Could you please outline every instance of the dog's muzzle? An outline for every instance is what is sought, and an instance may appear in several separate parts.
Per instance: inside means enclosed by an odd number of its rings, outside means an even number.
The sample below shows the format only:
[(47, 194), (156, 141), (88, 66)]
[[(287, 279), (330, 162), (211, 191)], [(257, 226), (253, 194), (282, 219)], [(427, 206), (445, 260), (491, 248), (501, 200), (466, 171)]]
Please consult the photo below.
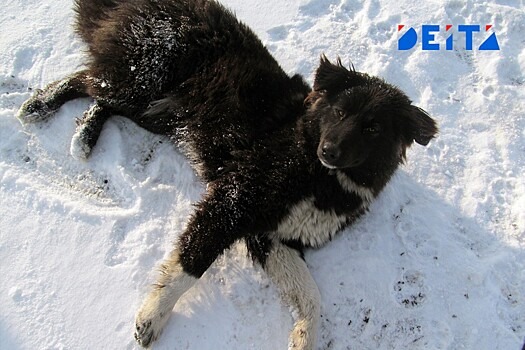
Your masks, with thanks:
[(319, 145), (317, 153), (318, 157), (323, 165), (330, 169), (334, 169), (338, 167), (336, 165), (341, 155), (341, 150), (331, 142), (327, 141)]

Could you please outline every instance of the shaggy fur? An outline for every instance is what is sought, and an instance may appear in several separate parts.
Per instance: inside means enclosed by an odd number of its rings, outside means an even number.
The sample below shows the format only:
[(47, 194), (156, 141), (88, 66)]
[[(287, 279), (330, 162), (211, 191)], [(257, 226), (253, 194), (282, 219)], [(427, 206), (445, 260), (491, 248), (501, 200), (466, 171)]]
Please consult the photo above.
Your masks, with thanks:
[(438, 132), (435, 123), (423, 110), (414, 106), (404, 93), (380, 79), (343, 67), (339, 60), (335, 65), (323, 56), (315, 76), (313, 92), (300, 76), (288, 77), (253, 33), (220, 4), (210, 0), (76, 0), (77, 32), (87, 44), (89, 57), (85, 69), (39, 91), (21, 107), (18, 117), (24, 123), (48, 119), (65, 101), (90, 95), (95, 102), (79, 121), (71, 146), (71, 153), (78, 158), (87, 158), (95, 144), (105, 121), (113, 114), (123, 115), (150, 131), (169, 136), (189, 158), (196, 172), (207, 185), (207, 189), (170, 255), (162, 265), (160, 277), (137, 313), (135, 338), (145, 348), (158, 337), (179, 297), (190, 288), (220, 254), (238, 240), (244, 240), (253, 259), (262, 265), (287, 302), (295, 308), (297, 319), (290, 336), (290, 348), (314, 349), (321, 297), (302, 257), (304, 247), (319, 247), (362, 215), (405, 158), (405, 151), (414, 141), (425, 146)]

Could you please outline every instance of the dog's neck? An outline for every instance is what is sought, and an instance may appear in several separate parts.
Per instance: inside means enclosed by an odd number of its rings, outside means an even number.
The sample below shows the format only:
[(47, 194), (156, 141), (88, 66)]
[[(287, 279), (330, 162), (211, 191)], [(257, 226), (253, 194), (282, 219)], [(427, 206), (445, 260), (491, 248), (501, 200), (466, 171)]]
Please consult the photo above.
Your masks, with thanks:
[(388, 182), (398, 167), (397, 165), (393, 165), (383, 166), (380, 171), (377, 168), (381, 165), (376, 163), (377, 164), (364, 164), (358, 167), (342, 169), (336, 170), (345, 175), (355, 183), (360, 186), (370, 189), (374, 194), (374, 197), (378, 195)]

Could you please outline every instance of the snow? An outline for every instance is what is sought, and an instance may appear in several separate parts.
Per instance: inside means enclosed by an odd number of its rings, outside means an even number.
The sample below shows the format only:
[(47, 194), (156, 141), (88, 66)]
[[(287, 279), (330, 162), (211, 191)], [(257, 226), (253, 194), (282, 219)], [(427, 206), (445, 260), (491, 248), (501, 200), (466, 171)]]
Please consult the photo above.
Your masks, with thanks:
[[(363, 219), (320, 250), (306, 252), (306, 259), (323, 297), (318, 347), (324, 349), (521, 349), (525, 336), (525, 50), (524, 45), (525, 11), (521, 0), (424, 2), (411, 0), (330, 0), (260, 1), (224, 0), (246, 24), (250, 24), (288, 73), (301, 73), (311, 82), (321, 52), (354, 64), (356, 69), (380, 76), (403, 89), (420, 106), (427, 110), (440, 124), (440, 136), (427, 147), (416, 145), (408, 153), (408, 160)], [(144, 131), (122, 117), (113, 117), (105, 126), (100, 139), (88, 161), (75, 160), (69, 153), (75, 122), (90, 105), (89, 98), (68, 102), (49, 122), (22, 126), (15, 117), (17, 109), (34, 90), (81, 68), (84, 47), (72, 31), (72, 0), (47, 1), (26, 0), (5, 2), (0, 19), (0, 271), (0, 349), (135, 349), (132, 318), (155, 275), (155, 268), (169, 251), (203, 189), (184, 158), (166, 139)], [(285, 349), (293, 319), (264, 273), (245, 256), (245, 249), (238, 245), (221, 257), (176, 306), (174, 314), (154, 349)], [(398, 23), (420, 30), (421, 24), (494, 24), (501, 51), (468, 51), (457, 31), (453, 51), (422, 51), (420, 45), (410, 51), (397, 51)], [(488, 34), (482, 31), (473, 37), (478, 46)], [(437, 33), (436, 38), (444, 47), (446, 33)]]

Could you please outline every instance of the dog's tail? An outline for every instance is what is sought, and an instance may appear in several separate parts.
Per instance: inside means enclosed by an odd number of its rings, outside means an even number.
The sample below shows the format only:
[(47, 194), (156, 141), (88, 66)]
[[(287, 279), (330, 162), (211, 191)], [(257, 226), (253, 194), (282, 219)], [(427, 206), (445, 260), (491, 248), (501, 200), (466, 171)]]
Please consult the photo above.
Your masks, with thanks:
[(87, 43), (91, 42), (93, 33), (99, 28), (101, 23), (107, 18), (109, 13), (123, 1), (121, 0), (75, 0), (74, 9), (76, 13), (76, 20), (75, 29), (78, 35)]

